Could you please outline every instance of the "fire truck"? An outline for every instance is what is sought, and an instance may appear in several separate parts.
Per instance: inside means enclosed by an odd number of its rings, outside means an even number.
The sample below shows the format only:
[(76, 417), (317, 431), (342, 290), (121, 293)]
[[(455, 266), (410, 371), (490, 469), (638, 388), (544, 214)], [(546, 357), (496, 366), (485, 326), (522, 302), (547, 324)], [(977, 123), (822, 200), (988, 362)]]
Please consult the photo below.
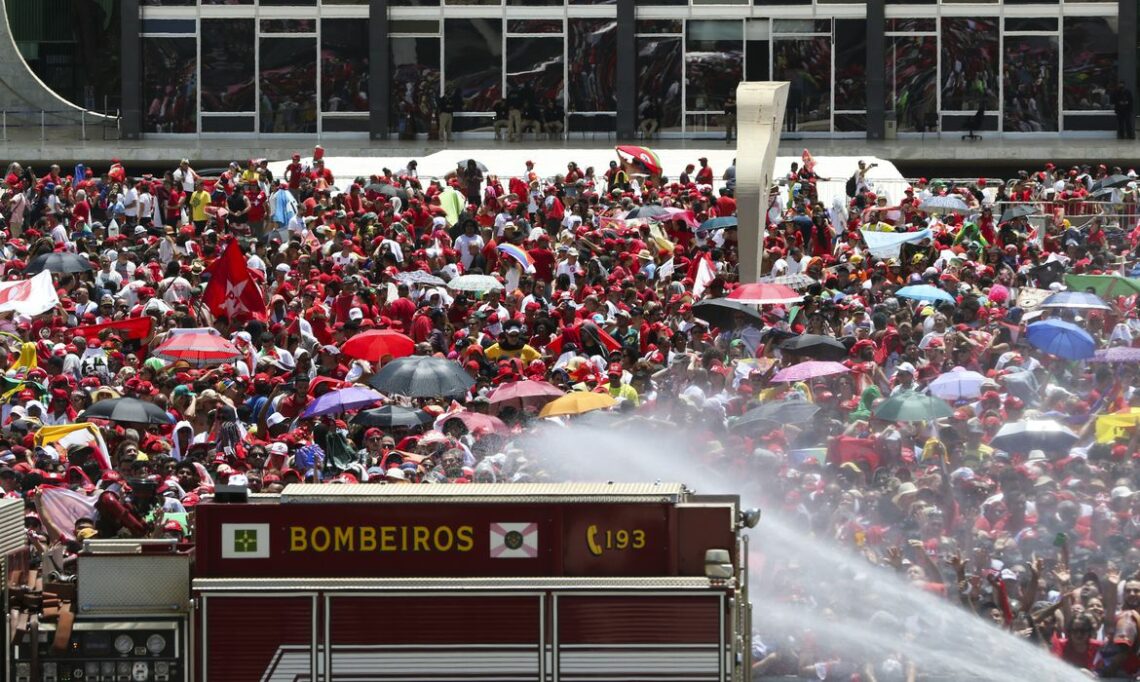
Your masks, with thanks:
[(10, 611), (9, 679), (15, 682), (286, 682), (413, 681), (576, 682), (626, 680), (740, 681), (749, 679), (751, 615), (747, 594), (747, 528), (755, 526), (760, 512), (741, 509), (737, 497), (697, 495), (680, 484), (591, 484), (289, 485), (277, 496), (220, 490), (196, 508), (192, 550), (161, 540), (87, 540), (73, 576), (43, 575), (37, 611), (27, 568), (9, 554), (9, 597), (26, 605)]

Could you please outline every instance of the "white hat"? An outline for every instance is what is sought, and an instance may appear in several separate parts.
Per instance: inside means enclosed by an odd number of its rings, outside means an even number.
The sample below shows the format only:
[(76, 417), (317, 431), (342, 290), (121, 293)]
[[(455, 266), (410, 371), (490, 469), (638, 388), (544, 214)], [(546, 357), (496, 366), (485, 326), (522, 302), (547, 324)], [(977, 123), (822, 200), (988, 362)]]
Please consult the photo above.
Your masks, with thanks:
[[(265, 419), (268, 427), (272, 427), (284, 422), (288, 419), (279, 412), (275, 412)], [(283, 446), (287, 449), (284, 443), (274, 443), (270, 447), (271, 451), (274, 444)]]
[(1121, 485), (1113, 488), (1110, 494), (1112, 500), (1128, 498), (1132, 496), (1133, 492), (1126, 486)]
[[(269, 444), (268, 449), (269, 452), (276, 455), (288, 455), (288, 444), (281, 442), (274, 442)], [(280, 416), (279, 413), (274, 416)]]
[(913, 375), (916, 373), (916, 369), (911, 363), (907, 362), (900, 362), (896, 367), (896, 373), (904, 372)]
[(1046, 459), (1045, 453), (1039, 449), (1029, 450), (1027, 461), (1040, 461)]
[(360, 321), (363, 319), (363, 313), (360, 308), (355, 307), (350, 309), (349, 314), (349, 320)]
[(401, 468), (397, 467), (394, 467), (387, 470), (385, 474), (386, 478), (394, 480), (407, 480), (405, 472)]
[(289, 265), (285, 263), (279, 263), (275, 268), (276, 271), (285, 274), (289, 273), (291, 269)]

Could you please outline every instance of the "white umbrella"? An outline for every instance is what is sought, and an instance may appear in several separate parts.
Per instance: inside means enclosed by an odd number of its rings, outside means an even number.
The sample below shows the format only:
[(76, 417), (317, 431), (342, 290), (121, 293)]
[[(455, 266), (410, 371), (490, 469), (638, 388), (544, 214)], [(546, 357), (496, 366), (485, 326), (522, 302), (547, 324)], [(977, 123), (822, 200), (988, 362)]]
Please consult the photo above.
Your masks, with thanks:
[(931, 382), (928, 388), (931, 395), (948, 400), (955, 400), (976, 398), (981, 395), (981, 385), (986, 377), (980, 373), (959, 367), (955, 367), (949, 372), (942, 374)]
[(1055, 421), (1047, 419), (1031, 419), (1003, 425), (990, 442), (991, 447), (1009, 452), (1028, 452), (1035, 449), (1048, 451), (1065, 452), (1079, 439), (1078, 435)]
[(964, 212), (969, 210), (967, 205), (963, 199), (955, 195), (946, 195), (944, 196), (934, 196), (926, 200), (920, 205), (919, 210), (930, 213)]
[(456, 291), (477, 292), (485, 292), (498, 289), (503, 289), (505, 286), (493, 277), (485, 275), (463, 275), (450, 280), (447, 285), (449, 288)]

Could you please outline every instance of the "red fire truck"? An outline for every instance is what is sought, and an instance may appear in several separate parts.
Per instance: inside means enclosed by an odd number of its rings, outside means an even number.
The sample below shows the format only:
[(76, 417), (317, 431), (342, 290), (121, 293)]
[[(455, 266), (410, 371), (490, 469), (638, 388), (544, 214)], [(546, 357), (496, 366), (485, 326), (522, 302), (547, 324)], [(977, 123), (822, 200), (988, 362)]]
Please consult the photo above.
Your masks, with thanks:
[(256, 495), (230, 502), (219, 497), (196, 508), (194, 549), (188, 554), (160, 541), (88, 540), (79, 561), (72, 619), (24, 623), (13, 636), (11, 679), (17, 682), (111, 681), (204, 682), (494, 681), (575, 682), (625, 680), (739, 681), (748, 679), (751, 613), (747, 597), (746, 528), (755, 525), (759, 513), (741, 510), (736, 497), (696, 495), (679, 484), (607, 484), (363, 485), (291, 485), (279, 495)]

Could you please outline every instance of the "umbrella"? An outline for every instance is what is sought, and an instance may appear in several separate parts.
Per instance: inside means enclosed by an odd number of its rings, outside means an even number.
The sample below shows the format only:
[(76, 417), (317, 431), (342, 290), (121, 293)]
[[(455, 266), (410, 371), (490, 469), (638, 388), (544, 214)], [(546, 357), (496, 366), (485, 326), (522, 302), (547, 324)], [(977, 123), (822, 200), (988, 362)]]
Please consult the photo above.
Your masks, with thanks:
[(1004, 211), (1001, 216), (999, 222), (1004, 223), (1021, 217), (1025, 217), (1034, 214), (1036, 211), (1032, 205), (1026, 204), (1018, 204)]
[(849, 368), (837, 362), (829, 361), (807, 361), (782, 369), (772, 377), (771, 382), (776, 383), (804, 381), (809, 380), (813, 378), (849, 372)]
[(920, 205), (919, 210), (924, 212), (931, 213), (966, 212), (969, 208), (963, 199), (956, 195), (946, 195), (942, 196), (932, 196)]
[(447, 283), (448, 288), (456, 291), (460, 291), (481, 293), (498, 289), (503, 289), (504, 285), (495, 278), (491, 276), (486, 275), (468, 274), (454, 278)]
[(980, 373), (968, 370), (962, 367), (955, 367), (949, 372), (943, 374), (933, 380), (928, 387), (930, 394), (939, 398), (947, 400), (956, 400), (978, 398), (981, 394), (981, 384), (987, 378)]
[(768, 283), (741, 284), (728, 295), (728, 299), (751, 305), (771, 305), (797, 303), (802, 301), (803, 297), (793, 289), (785, 285)]
[(621, 159), (629, 163), (638, 165), (646, 170), (651, 175), (658, 175), (662, 172), (663, 168), (660, 158), (654, 151), (646, 147), (635, 145), (624, 145), (616, 147), (616, 151)]
[(747, 412), (732, 423), (733, 430), (756, 425), (762, 426), (789, 424), (800, 424), (810, 421), (821, 409), (818, 405), (802, 400), (785, 400), (765, 403)]
[(93, 267), (90, 260), (78, 254), (65, 252), (52, 252), (35, 257), (25, 266), (24, 273), (31, 275), (45, 270), (55, 273), (74, 273), (92, 271)]
[(699, 225), (699, 230), (704, 231), (710, 231), (730, 228), (734, 228), (738, 226), (738, 219), (734, 216), (728, 216), (724, 217), (718, 217), (706, 220)]
[(706, 321), (717, 328), (726, 329), (734, 327), (734, 312), (741, 312), (757, 323), (761, 322), (760, 314), (756, 308), (731, 299), (720, 298), (718, 299), (709, 299), (700, 301), (693, 305), (692, 310), (695, 317)]
[(523, 380), (500, 385), (487, 395), (489, 402), (498, 409), (509, 406), (521, 408), (527, 405), (541, 405), (563, 395), (563, 391), (545, 381)]
[(1096, 342), (1088, 332), (1073, 323), (1054, 319), (1050, 319), (1028, 325), (1026, 335), (1028, 342), (1038, 349), (1053, 355), (1070, 360), (1078, 360), (1094, 357)]
[(944, 290), (932, 285), (914, 285), (904, 287), (895, 292), (896, 297), (908, 298), (920, 301), (944, 301), (952, 304), (956, 302), (953, 296)]
[(117, 422), (148, 424), (171, 424), (175, 422), (167, 412), (157, 405), (133, 398), (126, 397), (102, 400), (90, 406), (84, 413), (85, 418), (95, 417)]
[(527, 252), (514, 244), (507, 243), (496, 246), (498, 251), (507, 255), (514, 259), (521, 265), (526, 272), (534, 272), (534, 266), (532, 260)]
[(196, 331), (175, 335), (154, 349), (152, 353), (155, 357), (174, 362), (182, 360), (199, 367), (214, 364), (222, 364), (239, 358), (243, 355), (232, 342), (216, 334), (203, 331)]
[(399, 332), (385, 329), (367, 331), (356, 335), (344, 343), (341, 348), (342, 353), (351, 357), (376, 362), (389, 356), (397, 358), (411, 355), (414, 351), (414, 341), (409, 337)]
[(1096, 350), (1093, 358), (1089, 359), (1089, 362), (1098, 363), (1113, 363), (1120, 362), (1135, 363), (1140, 362), (1140, 348), (1124, 346), (1116, 346), (1111, 348)]
[(336, 414), (368, 407), (384, 399), (383, 395), (370, 388), (359, 386), (350, 386), (350, 387), (328, 392), (314, 399), (306, 408), (301, 415), (302, 418), (307, 418), (332, 414)]
[(510, 430), (502, 420), (494, 416), (465, 410), (443, 415), (436, 422), (437, 428), (442, 426), (453, 420), (460, 420), (470, 432), (480, 431), (502, 433), (506, 433)]
[(382, 428), (411, 427), (420, 426), (431, 423), (434, 419), (432, 415), (422, 410), (417, 410), (396, 405), (387, 405), (383, 407), (359, 411), (352, 419), (352, 423), (365, 426), (373, 426)]
[(1094, 182), (1091, 189), (1094, 192), (1104, 189), (1110, 189), (1125, 186), (1133, 179), (1123, 174), (1113, 174)]
[(848, 350), (846, 346), (834, 337), (812, 334), (802, 334), (786, 340), (779, 345), (780, 349), (786, 352), (809, 357), (818, 360), (832, 360), (837, 361), (847, 358)]
[(666, 208), (656, 204), (648, 204), (636, 207), (627, 213), (625, 218), (628, 219), (638, 218), (649, 219), (659, 218), (671, 215)]
[(817, 280), (808, 275), (801, 273), (779, 276), (766, 276), (758, 278), (758, 282), (761, 282), (786, 285), (798, 291), (805, 289), (818, 282)]
[(475, 168), (477, 168), (485, 173), (487, 172), (487, 167), (480, 162), (473, 159), (465, 159), (462, 161), (457, 163), (456, 165), (462, 165), (463, 168), (467, 168), (467, 163), (475, 160)]
[(400, 198), (402, 207), (407, 208), (409, 201), (409, 197), (406, 190), (388, 183), (372, 183), (366, 187), (366, 190), (389, 197)]
[(944, 400), (912, 391), (904, 391), (889, 398), (874, 410), (874, 416), (880, 419), (893, 422), (906, 422), (929, 421), (941, 418), (952, 416), (954, 411)]
[(1112, 309), (1101, 298), (1094, 294), (1076, 291), (1061, 291), (1048, 296), (1038, 307), (1043, 308), (1061, 308), (1095, 310), (1108, 310)]
[(426, 286), (446, 286), (446, 282), (442, 279), (436, 276), (421, 270), (413, 270), (415, 271), (402, 272), (398, 273), (394, 278), (397, 282), (408, 284), (414, 284)]
[(607, 393), (599, 393), (575, 391), (564, 395), (546, 404), (538, 415), (542, 418), (582, 414), (597, 410), (609, 408), (616, 404), (616, 400)]
[(1041, 419), (1030, 419), (1003, 425), (990, 442), (991, 447), (1009, 452), (1024, 453), (1034, 449), (1049, 450), (1061, 452), (1067, 451), (1078, 439), (1077, 434), (1053, 420)]
[(474, 379), (457, 363), (453, 361), (429, 356), (410, 356), (394, 360), (386, 365), (369, 379), (369, 384), (382, 392), (413, 397), (452, 397), (464, 395), (474, 383)]

